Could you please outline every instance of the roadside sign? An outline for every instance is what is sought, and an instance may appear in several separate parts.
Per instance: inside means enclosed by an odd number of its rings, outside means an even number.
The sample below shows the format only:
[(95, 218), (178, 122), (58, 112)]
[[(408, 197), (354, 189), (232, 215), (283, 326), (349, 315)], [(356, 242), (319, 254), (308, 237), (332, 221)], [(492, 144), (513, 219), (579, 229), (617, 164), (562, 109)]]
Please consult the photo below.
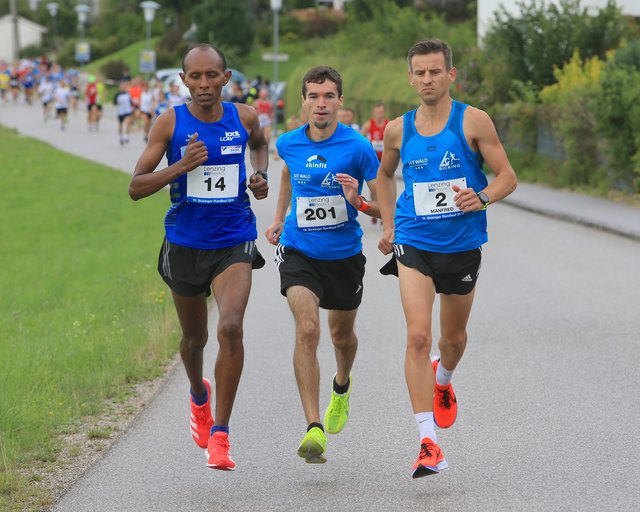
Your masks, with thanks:
[(75, 46), (75, 60), (80, 63), (86, 63), (90, 61), (90, 43), (85, 41), (81, 42), (77, 42)]
[(140, 53), (139, 71), (142, 73), (153, 73), (156, 69), (156, 55), (154, 50), (142, 49)]
[(262, 60), (265, 61), (276, 61), (281, 62), (288, 61), (289, 59), (289, 55), (285, 53), (279, 53), (276, 55), (273, 53), (264, 53), (262, 56)]

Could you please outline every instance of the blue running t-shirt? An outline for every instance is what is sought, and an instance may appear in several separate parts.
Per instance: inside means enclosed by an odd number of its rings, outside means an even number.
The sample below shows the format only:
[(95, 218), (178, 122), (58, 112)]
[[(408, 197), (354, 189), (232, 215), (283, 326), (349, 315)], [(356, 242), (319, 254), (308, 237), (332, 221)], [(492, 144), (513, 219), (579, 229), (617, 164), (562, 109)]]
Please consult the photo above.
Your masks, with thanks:
[(487, 241), (486, 210), (464, 213), (457, 208), (453, 199), (454, 193), (451, 187), (455, 184), (463, 188), (471, 188), (478, 192), (484, 189), (488, 183), (482, 167), (483, 159), (479, 152), (473, 151), (466, 141), (463, 131), (463, 120), (466, 104), (454, 101), (446, 127), (439, 133), (433, 136), (421, 136), (415, 129), (415, 110), (403, 114), (403, 135), (401, 154), (405, 189), (398, 199), (395, 220), (394, 243), (411, 245), (421, 250), (444, 253), (462, 252), (478, 248)]
[(208, 159), (204, 164), (173, 181), (170, 186), (171, 205), (165, 217), (166, 238), (172, 243), (198, 249), (214, 249), (232, 247), (257, 238), (256, 220), (251, 208), (246, 184), (245, 151), (248, 134), (241, 122), (237, 109), (232, 103), (223, 102), (223, 115), (219, 121), (212, 123), (203, 122), (190, 114), (187, 104), (175, 107), (175, 127), (167, 155), (169, 165), (181, 159), (190, 137), (197, 132), (199, 140), (204, 142), (208, 150)]
[(276, 143), (278, 152), (288, 166), (291, 177), (292, 191), (291, 211), (286, 218), (280, 243), (297, 250), (312, 258), (322, 260), (334, 260), (352, 257), (362, 250), (362, 231), (357, 218), (358, 212), (345, 198), (341, 186), (335, 179), (336, 173), (346, 173), (358, 180), (360, 193), (363, 182), (375, 179), (379, 163), (376, 154), (371, 145), (364, 137), (351, 128), (339, 123), (331, 138), (316, 142), (307, 137), (308, 124), (280, 136)]

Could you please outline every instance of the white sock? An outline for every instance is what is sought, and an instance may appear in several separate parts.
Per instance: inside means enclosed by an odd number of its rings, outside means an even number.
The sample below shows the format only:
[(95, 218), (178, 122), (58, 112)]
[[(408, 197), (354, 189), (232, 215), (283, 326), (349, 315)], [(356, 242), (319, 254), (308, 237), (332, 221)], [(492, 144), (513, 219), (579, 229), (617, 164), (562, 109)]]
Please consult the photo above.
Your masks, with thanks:
[(435, 428), (433, 416), (433, 412), (423, 412), (415, 414), (415, 418), (418, 425), (421, 440), (427, 437), (431, 439), (434, 443), (437, 443), (437, 437), (435, 432)]
[(450, 371), (444, 368), (441, 361), (437, 364), (436, 373), (436, 383), (441, 386), (446, 386), (450, 384), (454, 370)]

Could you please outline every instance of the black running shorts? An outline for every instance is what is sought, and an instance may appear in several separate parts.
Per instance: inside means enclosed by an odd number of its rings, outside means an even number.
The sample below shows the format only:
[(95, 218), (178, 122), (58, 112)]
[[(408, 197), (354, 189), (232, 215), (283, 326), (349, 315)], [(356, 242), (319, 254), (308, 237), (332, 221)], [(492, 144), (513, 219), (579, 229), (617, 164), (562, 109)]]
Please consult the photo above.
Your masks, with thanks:
[(288, 288), (292, 286), (303, 286), (312, 291), (320, 300), (319, 307), (329, 310), (343, 310), (350, 311), (358, 308), (362, 299), (366, 258), (361, 252), (352, 257), (338, 260), (319, 260), (308, 257), (302, 253), (291, 248), (279, 244), (276, 249), (275, 262), (280, 274), (281, 286), (281, 293), (284, 297)]
[(234, 263), (243, 262), (252, 263), (252, 269), (262, 268), (266, 262), (257, 249), (254, 241), (245, 242), (237, 246), (227, 248), (207, 250), (186, 247), (170, 243), (165, 237), (158, 259), (158, 271), (165, 282), (176, 294), (186, 296), (195, 296), (204, 292), (208, 297), (211, 293), (210, 287), (214, 278)]
[(397, 261), (408, 267), (413, 268), (433, 279), (437, 293), (465, 295), (471, 292), (475, 287), (478, 277), (481, 264), (481, 248), (474, 249), (469, 251), (454, 253), (439, 253), (420, 250), (407, 244), (394, 244), (394, 254), (392, 259), (379, 270), (383, 275), (398, 275)]

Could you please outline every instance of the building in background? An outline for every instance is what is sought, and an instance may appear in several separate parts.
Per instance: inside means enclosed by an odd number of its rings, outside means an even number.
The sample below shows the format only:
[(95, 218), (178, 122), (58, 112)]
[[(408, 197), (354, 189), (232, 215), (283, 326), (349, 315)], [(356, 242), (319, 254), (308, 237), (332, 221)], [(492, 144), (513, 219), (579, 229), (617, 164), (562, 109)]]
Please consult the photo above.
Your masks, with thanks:
[[(18, 22), (20, 49), (33, 45), (41, 45), (44, 34), (48, 31), (46, 27), (40, 25), (25, 18), (18, 16)], [(0, 18), (0, 59), (9, 62), (13, 60), (13, 23), (12, 16), (8, 14)]]
[[(477, 0), (477, 36), (478, 45), (480, 46), (485, 35), (494, 19), (494, 13), (502, 4), (508, 13), (515, 16), (520, 12), (519, 5), (519, 0)], [(640, 17), (640, 0), (616, 0), (616, 4), (621, 10), (624, 15), (636, 17)], [(580, 4), (582, 8), (597, 10), (604, 8), (608, 2), (607, 0), (582, 0)], [(559, 4), (560, 0), (546, 0), (545, 5), (555, 4)]]

